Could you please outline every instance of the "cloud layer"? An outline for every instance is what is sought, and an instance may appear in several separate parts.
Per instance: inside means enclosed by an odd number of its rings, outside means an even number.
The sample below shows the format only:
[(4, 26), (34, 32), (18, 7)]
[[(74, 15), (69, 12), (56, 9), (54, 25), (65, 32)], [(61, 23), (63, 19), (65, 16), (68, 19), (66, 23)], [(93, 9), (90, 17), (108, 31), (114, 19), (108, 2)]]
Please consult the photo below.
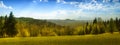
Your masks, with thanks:
[[(107, 19), (114, 17), (120, 17), (120, 13), (118, 13), (120, 10), (120, 5), (119, 0), (113, 0), (111, 3), (111, 0), (87, 0), (77, 1), (71, 0), (73, 1), (60, 0), (56, 0), (56, 3), (62, 5), (59, 7), (63, 6), (62, 8), (66, 8), (64, 9), (59, 9), (52, 11), (48, 13), (41, 13), (37, 12), (39, 13), (34, 13), (32, 17), (44, 19), (67, 19), (65, 18), (74, 19), (94, 19), (96, 17), (101, 17), (105, 19), (109, 18)], [(69, 10), (65, 9), (68, 7), (63, 7), (65, 6), (63, 5), (68, 5), (75, 6), (72, 8), (76, 9), (78, 10)], [(40, 0), (40, 2), (44, 2), (46, 0)], [(50, 0), (47, 0), (48, 3)]]
[[(94, 19), (96, 17), (102, 17), (103, 19), (107, 19), (108, 17), (108, 19), (112, 17), (117, 18), (115, 17), (120, 17), (120, 4), (119, 0), (112, 0), (114, 1), (108, 0), (32, 0), (28, 2), (27, 2), (21, 5), (25, 5), (25, 6), (22, 11), (19, 7), (19, 5), (16, 9), (15, 7), (16, 6), (13, 6), (15, 10), (15, 12), (18, 12), (14, 14), (18, 16), (15, 17), (30, 17), (40, 19), (79, 19), (77, 20), (82, 19), (87, 19), (85, 20)], [(0, 8), (9, 9), (13, 9), (13, 8), (4, 4), (3, 1), (0, 1)]]

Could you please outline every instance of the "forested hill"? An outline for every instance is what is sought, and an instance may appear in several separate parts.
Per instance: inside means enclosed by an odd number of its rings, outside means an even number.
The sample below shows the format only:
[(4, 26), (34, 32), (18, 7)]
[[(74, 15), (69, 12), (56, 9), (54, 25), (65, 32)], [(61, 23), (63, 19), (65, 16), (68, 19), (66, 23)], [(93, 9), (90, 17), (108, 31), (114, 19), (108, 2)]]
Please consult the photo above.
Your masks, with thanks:
[[(45, 20), (40, 20), (40, 19), (26, 18), (26, 17), (16, 18), (17, 21), (17, 26), (16, 26), (20, 33), (20, 35), (17, 36), (55, 36), (55, 35), (67, 35), (65, 32), (63, 33), (60, 32), (61, 30), (64, 30), (65, 31), (65, 29), (67, 29), (69, 27), (61, 26), (61, 25), (57, 25), (58, 24), (52, 23), (52, 22), (49, 22)], [(24, 33), (26, 33), (24, 34)], [(21, 35), (22, 34), (22, 35)]]
[(61, 26), (51, 22), (49, 22), (45, 20), (36, 19), (24, 17), (19, 17), (21, 18), (16, 18), (18, 22), (26, 23), (30, 25), (31, 24), (33, 24), (39, 26), (52, 26), (50, 27), (55, 26)]

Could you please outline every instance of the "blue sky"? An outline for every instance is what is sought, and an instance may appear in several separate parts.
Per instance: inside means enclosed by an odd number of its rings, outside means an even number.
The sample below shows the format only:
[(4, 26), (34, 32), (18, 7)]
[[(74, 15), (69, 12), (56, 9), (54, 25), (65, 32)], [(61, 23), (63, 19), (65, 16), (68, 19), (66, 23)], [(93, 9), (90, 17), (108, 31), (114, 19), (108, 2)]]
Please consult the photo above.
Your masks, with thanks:
[(0, 0), (0, 15), (5, 16), (3, 15), (9, 14), (10, 11), (14, 11), (13, 12), (16, 18), (17, 17), (31, 17), (37, 19), (72, 19), (81, 20), (85, 20), (94, 19), (96, 17), (100, 17), (104, 19), (115, 18), (117, 17), (120, 18), (120, 0)]

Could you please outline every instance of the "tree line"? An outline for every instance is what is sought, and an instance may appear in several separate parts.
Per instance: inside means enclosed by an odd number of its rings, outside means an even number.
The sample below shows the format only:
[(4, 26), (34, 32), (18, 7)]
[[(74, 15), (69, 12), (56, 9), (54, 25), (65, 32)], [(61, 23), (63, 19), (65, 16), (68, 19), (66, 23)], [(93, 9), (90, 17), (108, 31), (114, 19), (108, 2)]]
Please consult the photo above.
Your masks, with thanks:
[(18, 18), (14, 17), (13, 12), (10, 12), (9, 16), (5, 15), (7, 16), (0, 16), (0, 37), (31, 37), (46, 36), (56, 36), (71, 35), (83, 35), (92, 34), (96, 35), (98, 34), (109, 33), (113, 34), (115, 32), (120, 32), (120, 18), (112, 19), (112, 18), (108, 20), (102, 20), (102, 18), (98, 17), (100, 18), (95, 18), (92, 23), (90, 22), (86, 22), (86, 24), (78, 26), (78, 27), (62, 26), (45, 20), (34, 19), (32, 18), (23, 18), (25, 17)]
[(89, 34), (95, 34), (96, 36), (96, 34), (109, 33), (113, 34), (115, 32), (120, 32), (120, 17), (119, 19), (117, 18), (113, 20), (113, 18), (112, 18), (109, 20), (103, 20), (99, 17), (100, 18), (95, 18), (93, 21), (93, 23), (89, 23), (87, 22), (85, 26), (82, 26), (83, 29), (78, 28), (80, 29), (80, 35)]

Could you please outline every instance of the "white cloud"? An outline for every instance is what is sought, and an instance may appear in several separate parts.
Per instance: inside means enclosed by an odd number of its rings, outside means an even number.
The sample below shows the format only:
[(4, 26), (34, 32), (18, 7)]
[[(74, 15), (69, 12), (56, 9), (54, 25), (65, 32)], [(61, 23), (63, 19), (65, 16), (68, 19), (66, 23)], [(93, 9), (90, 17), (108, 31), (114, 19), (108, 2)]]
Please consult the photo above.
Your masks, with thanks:
[[(27, 17), (31, 17), (39, 19), (94, 19), (94, 17), (101, 17), (105, 18), (109, 17), (107, 18), (112, 17), (117, 17), (113, 15), (115, 15), (114, 11), (117, 7), (118, 10), (120, 8), (120, 4), (118, 2), (117, 6), (116, 3), (113, 7), (113, 5), (106, 5), (99, 3), (95, 0), (92, 0), (92, 1), (88, 3), (74, 2), (66, 2), (63, 0), (57, 0), (57, 3), (64, 4), (69, 4), (77, 7), (79, 9), (77, 10), (63, 10), (65, 9), (61, 10), (62, 9), (52, 11), (50, 12), (43, 12), (45, 13), (35, 12), (23, 11), (23, 12), (18, 14), (21, 18), (21, 16), (24, 17), (22, 16)], [(88, 12), (83, 11), (85, 10), (88, 10)], [(41, 0), (39, 1), (43, 1), (45, 0)], [(99, 12), (100, 11), (102, 12)]]
[(61, 3), (66, 4), (67, 2), (63, 0), (55, 0), (58, 2), (56, 3)]
[(76, 6), (83, 10), (99, 10), (104, 9), (104, 8), (103, 4), (99, 4), (96, 2), (93, 4), (92, 2), (87, 4), (80, 3), (77, 5)]
[[(67, 4), (74, 5), (74, 6), (79, 8), (83, 10), (86, 9), (84, 10), (88, 9), (86, 10), (91, 10), (102, 9), (104, 7), (103, 4), (99, 4), (96, 0), (92, 0), (91, 2), (84, 4), (86, 3), (76, 2), (67, 2), (63, 0), (57, 0), (58, 3)], [(64, 2), (66, 3), (63, 3)]]
[[(119, 7), (120, 9), (120, 3), (116, 3), (113, 5), (109, 4), (105, 4), (97, 2), (96, 0), (92, 0), (92, 1), (88, 3), (76, 2), (68, 2), (64, 3), (60, 0), (59, 0), (56, 2), (60, 3), (73, 5), (79, 9), (77, 11), (73, 10), (72, 11), (66, 10), (60, 10), (61, 13), (57, 15), (59, 15), (58, 18), (64, 17), (65, 18), (75, 18), (73, 19), (77, 18), (82, 17), (89, 19), (87, 18), (91, 19), (95, 17), (103, 17), (104, 18), (109, 17), (110, 19), (111, 16), (115, 17), (120, 14), (120, 13), (117, 13), (116, 10), (120, 10)], [(103, 0), (103, 2), (107, 3), (108, 2), (111, 0)], [(112, 13), (112, 14), (109, 13), (113, 12)], [(84, 11), (89, 11), (87, 12)], [(115, 1), (116, 0), (114, 0), (114, 1)], [(64, 12), (64, 13), (63, 14), (63, 12)], [(75, 12), (75, 13), (74, 14), (74, 12)], [(92, 15), (92, 16), (91, 17), (91, 15)], [(119, 17), (120, 17), (120, 16), (119, 15)]]
[[(88, 3), (76, 2), (69, 2), (63, 3), (62, 1), (66, 2), (63, 0), (57, 0), (58, 3), (68, 4), (73, 5), (78, 8), (82, 10), (94, 10), (92, 11), (97, 10), (101, 10), (106, 11), (107, 10), (116, 9), (120, 8), (120, 3), (115, 3), (114, 5), (108, 4), (106, 4), (100, 3), (95, 0), (90, 0), (92, 1)], [(111, 0), (103, 0), (103, 2), (107, 2), (106, 3), (110, 1)], [(120, 0), (113, 0), (114, 2), (118, 2)]]
[(0, 1), (0, 8), (10, 9), (14, 9), (10, 6), (6, 6), (3, 2), (4, 1)]

